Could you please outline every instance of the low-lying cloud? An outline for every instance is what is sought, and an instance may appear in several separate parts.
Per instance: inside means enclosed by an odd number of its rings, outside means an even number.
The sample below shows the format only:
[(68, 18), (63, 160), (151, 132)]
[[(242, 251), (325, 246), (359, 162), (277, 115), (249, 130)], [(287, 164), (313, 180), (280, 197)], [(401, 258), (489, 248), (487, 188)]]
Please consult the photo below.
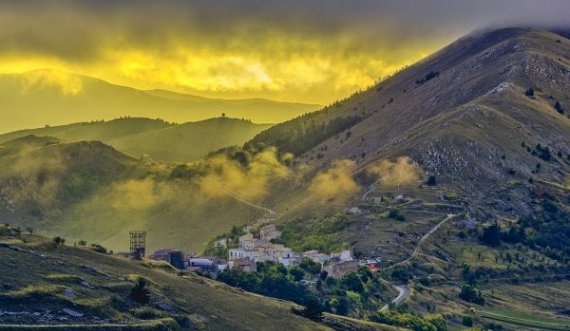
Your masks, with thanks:
[(311, 196), (321, 202), (331, 202), (341, 204), (345, 202), (359, 192), (361, 188), (354, 180), (352, 176), (356, 168), (356, 164), (352, 161), (348, 160), (338, 160), (333, 162), (332, 166), (328, 169), (317, 174), (312, 181), (309, 187), (308, 191)]
[(366, 171), (369, 175), (377, 176), (379, 185), (389, 187), (397, 186), (404, 184), (420, 181), (422, 179), (423, 173), (422, 169), (409, 158), (404, 156), (405, 157), (400, 157), (394, 160), (382, 160), (375, 163), (368, 167)]

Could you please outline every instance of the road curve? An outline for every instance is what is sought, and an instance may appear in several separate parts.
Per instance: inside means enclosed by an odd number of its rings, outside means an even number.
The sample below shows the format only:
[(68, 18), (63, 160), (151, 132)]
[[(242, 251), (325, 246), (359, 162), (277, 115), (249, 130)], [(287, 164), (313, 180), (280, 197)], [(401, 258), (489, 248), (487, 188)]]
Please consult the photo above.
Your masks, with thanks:
[[(398, 305), (405, 301), (409, 296), (410, 292), (410, 290), (405, 286), (401, 285), (397, 285), (393, 287), (398, 290), (399, 293), (397, 297), (391, 301), (391, 304)], [(390, 303), (381, 308), (381, 311), (388, 311), (390, 307)]]

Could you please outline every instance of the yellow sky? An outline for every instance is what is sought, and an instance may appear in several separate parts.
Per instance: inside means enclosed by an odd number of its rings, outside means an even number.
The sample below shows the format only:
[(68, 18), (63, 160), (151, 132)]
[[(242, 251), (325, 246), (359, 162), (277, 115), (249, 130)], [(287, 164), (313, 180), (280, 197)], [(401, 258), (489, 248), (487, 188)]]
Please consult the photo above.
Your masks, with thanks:
[(260, 50), (252, 49), (245, 51), (220, 50), (197, 46), (179, 45), (166, 54), (149, 49), (108, 47), (102, 51), (100, 56), (87, 62), (76, 63), (47, 56), (38, 55), (14, 54), (0, 58), (0, 72), (15, 73), (47, 68), (96, 77), (117, 84), (143, 89), (164, 89), (205, 96), (227, 98), (246, 98), (257, 97), (287, 101), (326, 104), (346, 96), (359, 89), (366, 88), (379, 79), (391, 74), (402, 67), (420, 59), (437, 47), (436, 45), (407, 50), (396, 59), (392, 57), (389, 50), (381, 50), (373, 54), (342, 54), (330, 52), (330, 45), (319, 45), (318, 41), (310, 41), (306, 47), (293, 54), (287, 53), (285, 45), (292, 42), (303, 42), (289, 40), (285, 39), (270, 41), (281, 45), (272, 50), (264, 49)]
[(459, 32), (438, 31), (428, 35), (415, 33), (416, 27), (407, 28), (382, 8), (367, 9), (340, 1), (331, 1), (327, 7), (316, 1), (299, 4), (249, 0), (241, 2), (222, 1), (217, 5), (209, 2), (172, 0), (158, 2), (146, 0), (113, 2), (53, 0), (48, 2), (30, 1), (0, 4), (0, 72), (22, 72), (46, 68), (96, 77), (113, 83), (143, 89), (162, 89), (217, 98), (265, 98), (284, 101), (327, 104), (368, 86), (406, 65), (413, 63), (451, 41)]

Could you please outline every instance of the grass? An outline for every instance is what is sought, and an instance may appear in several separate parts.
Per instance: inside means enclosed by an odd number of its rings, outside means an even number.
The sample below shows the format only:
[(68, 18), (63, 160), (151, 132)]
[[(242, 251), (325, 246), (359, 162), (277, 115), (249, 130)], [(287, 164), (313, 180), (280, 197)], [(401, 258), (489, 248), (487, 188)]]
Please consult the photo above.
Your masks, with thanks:
[(128, 325), (113, 323), (89, 324), (77, 324), (55, 325), (31, 325), (11, 324), (13, 325), (6, 324), (4, 325), (0, 324), (0, 330), (3, 331), (30, 330), (35, 330), (66, 331), (68, 330), (72, 331), (76, 330), (85, 331), (92, 331), (123, 330), (132, 330), (151, 331), (171, 330), (177, 327), (176, 321), (171, 318), (165, 318), (161, 319), (137, 322)]
[[(253, 326), (265, 330), (331, 330), (325, 326), (293, 314), (291, 310), (294, 304), (246, 293), (192, 274), (181, 276), (165, 271), (161, 267), (154, 268), (142, 261), (135, 261), (102, 254), (83, 249), (64, 246), (56, 248), (45, 244), (48, 240), (33, 236), (26, 236), (28, 248), (33, 247), (38, 253), (32, 254), (28, 250), (21, 252), (0, 246), (0, 283), (10, 288), (0, 288), (0, 306), (5, 310), (17, 312), (44, 312), (48, 309), (57, 315), (63, 308), (70, 308), (85, 315), (80, 318), (72, 318), (63, 325), (45, 325), (41, 321), (10, 319), (0, 316), (0, 330), (28, 329), (33, 330), (99, 330), (134, 329), (162, 330), (179, 328), (175, 321), (185, 319), (202, 326), (203, 330), (251, 330)], [(145, 278), (151, 293), (151, 302), (147, 305), (141, 305), (133, 302), (128, 298), (134, 281), (141, 277)], [(158, 310), (158, 303), (168, 303), (176, 310), (171, 313)], [(64, 289), (70, 287), (78, 298), (72, 300), (64, 296)], [(98, 274), (80, 266), (89, 265), (103, 272)], [(106, 320), (107, 324), (94, 324), (93, 316)], [(86, 288), (79, 285), (79, 279), (87, 281), (93, 288)], [(40, 254), (47, 254), (50, 258), (41, 257)]]
[(568, 321), (550, 319), (522, 313), (505, 309), (496, 308), (491, 310), (480, 310), (479, 315), (484, 318), (516, 325), (537, 328), (547, 330), (570, 330), (570, 320)]

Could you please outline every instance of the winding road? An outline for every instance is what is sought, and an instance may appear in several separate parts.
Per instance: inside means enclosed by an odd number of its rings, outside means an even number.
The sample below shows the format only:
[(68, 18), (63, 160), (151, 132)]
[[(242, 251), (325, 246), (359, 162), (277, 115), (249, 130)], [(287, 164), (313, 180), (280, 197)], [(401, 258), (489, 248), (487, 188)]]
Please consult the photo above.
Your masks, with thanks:
[[(409, 296), (410, 295), (410, 291), (406, 286), (400, 285), (393, 286), (398, 290), (399, 294), (398, 295), (395, 299), (391, 301), (391, 304), (396, 305), (398, 305), (405, 301)], [(381, 308), (381, 311), (388, 311), (390, 307), (390, 303)]]

